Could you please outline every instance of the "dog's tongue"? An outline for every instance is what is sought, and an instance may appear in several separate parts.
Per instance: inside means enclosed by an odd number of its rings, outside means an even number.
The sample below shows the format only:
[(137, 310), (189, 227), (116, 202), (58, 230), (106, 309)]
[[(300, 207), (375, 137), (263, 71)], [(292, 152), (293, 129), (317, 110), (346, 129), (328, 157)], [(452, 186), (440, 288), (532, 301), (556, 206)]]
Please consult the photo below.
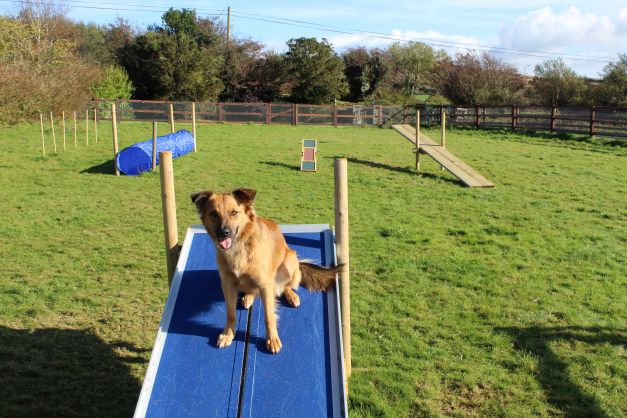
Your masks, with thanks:
[(230, 237), (225, 237), (227, 238), (223, 238), (218, 241), (219, 245), (222, 249), (227, 250), (231, 247), (232, 243), (232, 238)]

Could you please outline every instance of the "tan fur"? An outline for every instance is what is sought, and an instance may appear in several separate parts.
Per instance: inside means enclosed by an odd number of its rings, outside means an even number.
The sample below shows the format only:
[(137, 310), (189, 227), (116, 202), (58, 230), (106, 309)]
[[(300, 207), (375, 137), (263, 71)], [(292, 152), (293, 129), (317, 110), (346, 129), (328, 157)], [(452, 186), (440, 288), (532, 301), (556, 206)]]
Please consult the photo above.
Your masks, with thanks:
[[(215, 193), (208, 191), (199, 192), (192, 195), (192, 201), (196, 204), (200, 218), (216, 247), (219, 272), (227, 309), (227, 320), (223, 333), (218, 337), (217, 346), (221, 348), (231, 344), (235, 334), (236, 310), (238, 292), (243, 292), (242, 305), (247, 309), (252, 305), (255, 296), (260, 296), (264, 305), (266, 330), (266, 347), (273, 353), (277, 353), (282, 347), (277, 328), (277, 316), (275, 312), (275, 297), (284, 295), (288, 304), (294, 307), (300, 306), (300, 299), (294, 291), (301, 283), (310, 290), (326, 290), (333, 284), (338, 267), (331, 269), (326, 269), (306, 263), (299, 263), (296, 252), (288, 247), (278, 225), (273, 221), (256, 215), (253, 205), (256, 192), (250, 189), (238, 189), (230, 193)], [(232, 242), (229, 249), (221, 248), (227, 241), (219, 237), (221, 231), (228, 230), (232, 232)]]

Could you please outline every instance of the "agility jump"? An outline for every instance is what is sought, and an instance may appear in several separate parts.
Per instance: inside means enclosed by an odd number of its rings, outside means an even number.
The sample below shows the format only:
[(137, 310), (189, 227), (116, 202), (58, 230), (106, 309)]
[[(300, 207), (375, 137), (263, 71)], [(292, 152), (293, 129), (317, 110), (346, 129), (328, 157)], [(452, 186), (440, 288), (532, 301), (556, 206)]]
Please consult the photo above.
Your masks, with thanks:
[(257, 299), (249, 310), (238, 308), (235, 337), (231, 347), (219, 349), (214, 343), (223, 328), (226, 308), (220, 285), (214, 245), (202, 225), (188, 227), (182, 247), (178, 246), (171, 153), (160, 153), (166, 253), (171, 287), (135, 413), (135, 417), (154, 416), (260, 416), (347, 417), (347, 379), (350, 374), (350, 336), (348, 260), (348, 220), (346, 159), (335, 159), (336, 235), (328, 225), (282, 225), (281, 229), (289, 246), (297, 252), (299, 259), (308, 259), (321, 266), (345, 264), (339, 280), (327, 293), (311, 293), (301, 288), (297, 290), (301, 303), (297, 309), (278, 303), (283, 349), (277, 354), (271, 354), (265, 347), (263, 305)]

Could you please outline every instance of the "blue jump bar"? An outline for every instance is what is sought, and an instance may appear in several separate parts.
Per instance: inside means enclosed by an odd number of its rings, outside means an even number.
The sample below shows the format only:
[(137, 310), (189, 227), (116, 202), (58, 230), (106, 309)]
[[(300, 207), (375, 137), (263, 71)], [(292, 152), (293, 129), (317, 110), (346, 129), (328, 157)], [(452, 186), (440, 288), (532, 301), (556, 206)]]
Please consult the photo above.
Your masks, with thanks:
[[(278, 306), (279, 332), (284, 348), (277, 354), (270, 354), (265, 347), (265, 329), (262, 305), (258, 299), (249, 311), (238, 306), (238, 326), (233, 344), (229, 348), (217, 349), (215, 343), (225, 324), (225, 305), (220, 286), (214, 247), (202, 226), (192, 226), (187, 232), (134, 417), (347, 417), (339, 302), (337, 286), (326, 293), (311, 293), (301, 287), (297, 291), (302, 303), (297, 309), (280, 302)], [(332, 265), (335, 257), (332, 232), (327, 225), (282, 225), (282, 230), (289, 246), (298, 252), (299, 257), (324, 266)]]

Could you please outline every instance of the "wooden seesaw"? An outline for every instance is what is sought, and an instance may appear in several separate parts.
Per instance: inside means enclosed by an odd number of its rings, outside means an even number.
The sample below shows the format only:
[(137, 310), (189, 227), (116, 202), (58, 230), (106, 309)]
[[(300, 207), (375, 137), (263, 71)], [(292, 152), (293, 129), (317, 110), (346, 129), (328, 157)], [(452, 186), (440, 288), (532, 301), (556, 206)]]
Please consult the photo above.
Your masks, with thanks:
[(182, 247), (178, 247), (171, 152), (162, 152), (160, 156), (161, 183), (167, 263), (171, 287), (135, 412), (135, 417), (282, 417), (347, 417), (347, 380), (350, 374), (350, 306), (348, 264), (348, 219), (346, 158), (335, 159), (335, 215), (337, 234), (327, 225), (282, 225), (281, 229), (289, 246), (297, 251), (299, 258), (312, 260), (319, 265), (328, 266), (336, 261), (346, 265), (334, 287), (326, 293), (311, 293), (300, 287), (297, 292), (302, 302), (297, 309), (278, 303), (279, 331), (284, 347), (278, 354), (270, 354), (265, 347), (265, 331), (263, 307), (258, 298), (248, 311), (238, 306), (236, 335), (231, 347), (219, 349), (214, 344), (225, 323), (226, 309), (220, 285), (214, 246), (202, 225), (188, 227)]
[(442, 109), (441, 118), (441, 140), (439, 144), (420, 132), (420, 111), (417, 112), (417, 123), (415, 128), (407, 124), (397, 125), (392, 125), (393, 130), (394, 129), (415, 146), (413, 150), (416, 155), (416, 170), (418, 171), (420, 167), (420, 154), (427, 154), (440, 164), (441, 168), (445, 169), (462, 181), (467, 187), (495, 187), (494, 183), (484, 177), (479, 173), (456, 156), (446, 149), (445, 141), (446, 123), (446, 114)]

